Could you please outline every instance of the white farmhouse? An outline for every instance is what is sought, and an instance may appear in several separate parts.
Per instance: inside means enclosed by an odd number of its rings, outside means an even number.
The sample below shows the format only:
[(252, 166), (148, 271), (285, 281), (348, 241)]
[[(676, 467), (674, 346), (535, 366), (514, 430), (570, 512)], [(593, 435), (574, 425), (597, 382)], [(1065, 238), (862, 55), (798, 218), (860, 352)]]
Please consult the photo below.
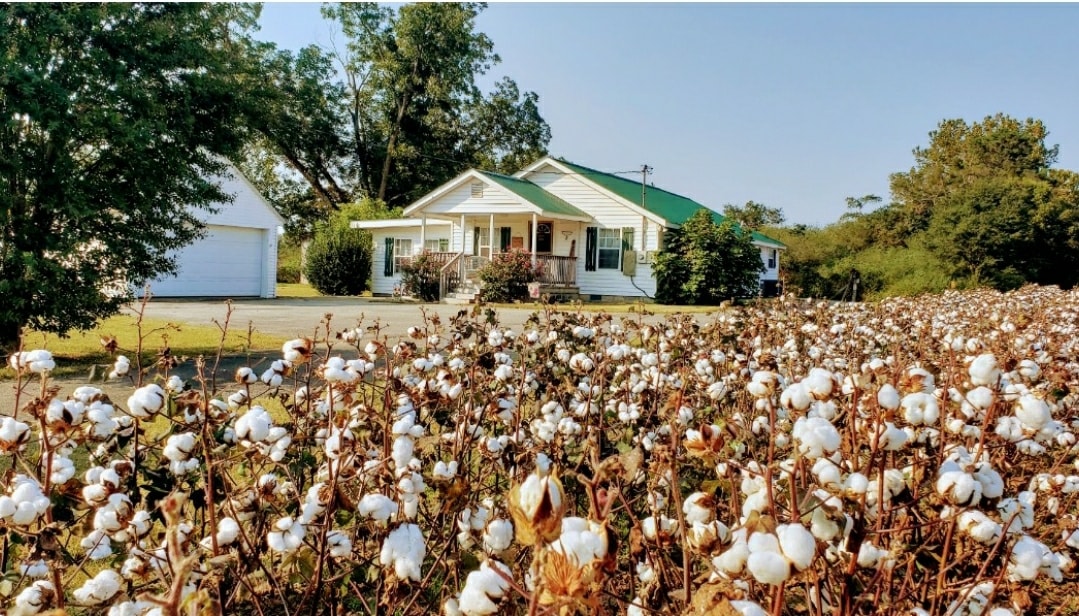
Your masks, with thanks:
[[(707, 207), (690, 199), (647, 184), (610, 174), (547, 156), (512, 176), (470, 169), (426, 195), (405, 209), (401, 220), (352, 221), (352, 227), (371, 230), (374, 243), (372, 274), (374, 294), (387, 296), (400, 287), (400, 266), (425, 249), (442, 264), (442, 295), (469, 300), (477, 290), (474, 275), (493, 254), (515, 250), (525, 250), (540, 267), (542, 292), (554, 295), (580, 295), (582, 299), (653, 298), (657, 287), (650, 267), (668, 229), (676, 229), (694, 213)], [(762, 294), (771, 295), (777, 291), (780, 253), (785, 245), (754, 231), (753, 240), (767, 269), (760, 276)], [(724, 217), (710, 210), (717, 221)]]
[[(217, 213), (200, 212), (199, 216), (206, 226), (206, 236), (175, 252), (177, 274), (148, 282), (153, 297), (216, 297), (229, 298), (252, 297), (273, 298), (276, 294), (276, 275), (278, 228), (284, 223), (281, 217), (242, 173), (230, 166), (229, 175), (218, 180), (223, 191), (233, 196), (233, 202), (214, 204)], [(135, 293), (142, 295), (142, 286)]]

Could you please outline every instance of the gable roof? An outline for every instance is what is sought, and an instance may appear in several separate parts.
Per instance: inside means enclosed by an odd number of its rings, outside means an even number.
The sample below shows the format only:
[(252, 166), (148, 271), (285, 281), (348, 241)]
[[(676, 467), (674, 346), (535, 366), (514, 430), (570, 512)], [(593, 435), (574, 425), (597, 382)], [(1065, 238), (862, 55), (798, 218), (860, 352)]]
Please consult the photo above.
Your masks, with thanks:
[(478, 171), (481, 175), (495, 182), (530, 203), (538, 207), (545, 213), (580, 217), (586, 220), (591, 219), (588, 214), (530, 181), (489, 171)]
[[(689, 198), (648, 184), (645, 190), (643, 208), (673, 224), (681, 225), (700, 209), (708, 210), (716, 222), (721, 223), (725, 221), (725, 216)], [(641, 206), (641, 182), (600, 171), (559, 158), (559, 163), (625, 200)], [(751, 237), (756, 242), (780, 248), (785, 248), (785, 244), (753, 230)]]

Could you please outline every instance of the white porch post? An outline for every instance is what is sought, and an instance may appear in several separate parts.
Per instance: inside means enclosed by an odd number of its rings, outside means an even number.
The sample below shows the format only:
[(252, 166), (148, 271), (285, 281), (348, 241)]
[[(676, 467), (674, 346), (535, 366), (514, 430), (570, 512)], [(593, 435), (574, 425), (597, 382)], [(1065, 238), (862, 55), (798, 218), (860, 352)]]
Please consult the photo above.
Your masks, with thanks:
[(536, 254), (537, 244), (537, 231), (538, 219), (537, 215), (534, 211), (532, 215), (531, 238), (531, 267), (535, 270), (537, 263), (537, 258)]
[(421, 253), (425, 248), (426, 231), (427, 219), (426, 214), (423, 214), (421, 218), (420, 241), (420, 245)]
[(461, 235), (460, 233), (461, 240), (460, 253), (464, 253), (466, 244), (465, 233), (465, 215), (461, 213), (460, 221), (460, 225)]
[(491, 213), (489, 219), (489, 258), (493, 258), (494, 252), (494, 213)]

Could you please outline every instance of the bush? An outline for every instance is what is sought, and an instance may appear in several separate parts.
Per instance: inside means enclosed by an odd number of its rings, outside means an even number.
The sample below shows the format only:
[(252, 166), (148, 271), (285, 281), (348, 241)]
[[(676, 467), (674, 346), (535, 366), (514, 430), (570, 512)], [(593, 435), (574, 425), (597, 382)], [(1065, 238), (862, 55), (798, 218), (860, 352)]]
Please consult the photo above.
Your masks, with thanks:
[(483, 296), (486, 301), (499, 302), (507, 302), (525, 299), (528, 294), (527, 284), (537, 280), (539, 273), (539, 264), (534, 270), (531, 263), (531, 254), (523, 251), (513, 251), (497, 254), (480, 270), (479, 276), (483, 284)]
[(371, 267), (371, 241), (369, 233), (339, 225), (326, 225), (317, 232), (307, 252), (306, 275), (311, 285), (322, 295), (359, 295), (368, 289)]
[(430, 256), (429, 252), (425, 251), (415, 258), (401, 266), (402, 284), (405, 294), (426, 301), (439, 301), (439, 289), (441, 264)]
[(302, 254), (301, 246), (297, 243), (285, 238), (281, 238), (278, 245), (277, 273), (276, 278), (278, 283), (299, 283), (301, 280), (302, 264), (301, 258)]
[(694, 304), (713, 305), (735, 297), (757, 296), (759, 292), (759, 275), (763, 268), (759, 250), (753, 245), (749, 233), (742, 233), (732, 222), (716, 223), (710, 211), (702, 210), (693, 215), (681, 228), (668, 233), (666, 247), (658, 256), (653, 270), (657, 281), (656, 301), (665, 304)]

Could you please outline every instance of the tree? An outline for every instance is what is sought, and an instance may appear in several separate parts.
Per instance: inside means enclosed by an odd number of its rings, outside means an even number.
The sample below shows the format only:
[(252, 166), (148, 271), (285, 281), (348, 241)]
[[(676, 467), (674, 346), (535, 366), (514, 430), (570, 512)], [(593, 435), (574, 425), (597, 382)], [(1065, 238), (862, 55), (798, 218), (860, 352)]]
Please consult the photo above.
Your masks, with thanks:
[(60, 333), (90, 326), (99, 318), (112, 314), (131, 296), (128, 286), (175, 270), (168, 252), (195, 240), (201, 232), (198, 211), (229, 199), (210, 178), (227, 170), (227, 159), (238, 151), (246, 136), (243, 118), (250, 116), (245, 65), (233, 46), (256, 14), (252, 7), (220, 4), (8, 4), (0, 8), (0, 38), (3, 42), (3, 64), (0, 73), (0, 173), (5, 188), (0, 194), (0, 344), (10, 345), (23, 326)]
[(759, 294), (759, 274), (765, 270), (759, 250), (752, 242), (751, 234), (746, 230), (742, 230), (729, 220), (717, 224), (711, 212), (703, 209), (689, 218), (681, 227), (668, 233), (665, 247), (658, 256), (653, 270), (657, 281), (657, 302), (668, 304), (716, 304), (735, 297), (755, 296)]
[[(265, 150), (297, 173), (313, 189), (309, 198), (320, 202), (310, 210), (325, 215), (339, 204), (369, 196), (392, 206), (406, 205), (470, 167), (509, 171), (544, 154), (552, 133), (538, 110), (538, 95), (521, 91), (512, 79), (502, 78), (488, 96), (480, 92), (475, 80), (499, 61), (489, 37), (476, 30), (475, 19), (485, 7), (483, 3), (410, 4), (394, 9), (368, 3), (327, 4), (322, 13), (340, 27), (346, 41), (328, 52), (312, 46), (295, 55), (270, 48), (262, 48), (264, 70), (282, 94), (267, 106), (269, 116), (259, 126), (266, 138)], [(337, 81), (338, 70), (345, 80)]]
[(785, 216), (780, 208), (769, 207), (751, 200), (746, 202), (744, 206), (739, 206), (732, 204), (725, 205), (723, 211), (724, 217), (731, 219), (743, 227), (752, 230), (757, 230), (767, 225), (776, 226), (785, 223)]

